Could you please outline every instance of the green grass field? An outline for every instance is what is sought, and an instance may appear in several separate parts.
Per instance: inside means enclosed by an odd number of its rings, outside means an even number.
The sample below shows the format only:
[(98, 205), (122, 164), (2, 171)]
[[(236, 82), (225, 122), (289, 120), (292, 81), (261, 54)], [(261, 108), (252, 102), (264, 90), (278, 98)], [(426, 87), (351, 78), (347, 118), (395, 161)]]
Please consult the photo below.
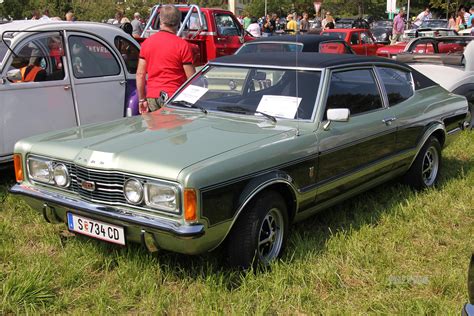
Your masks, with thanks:
[(211, 313), (255, 314), (353, 314), (372, 313), (433, 314), (458, 314), (467, 297), (466, 276), (470, 255), (474, 248), (474, 133), (465, 133), (444, 151), (442, 178), (439, 188), (417, 193), (396, 182), (387, 184), (323, 212), (305, 222), (294, 225), (285, 255), (266, 272), (240, 273), (222, 267), (222, 256), (219, 252), (193, 257), (169, 253), (149, 254), (137, 244), (123, 248), (69, 234), (65, 225), (52, 225), (45, 222), (40, 214), (6, 192), (14, 180), (3, 173), (0, 185), (0, 313), (72, 313), (79, 314), (130, 313), (205, 314)]

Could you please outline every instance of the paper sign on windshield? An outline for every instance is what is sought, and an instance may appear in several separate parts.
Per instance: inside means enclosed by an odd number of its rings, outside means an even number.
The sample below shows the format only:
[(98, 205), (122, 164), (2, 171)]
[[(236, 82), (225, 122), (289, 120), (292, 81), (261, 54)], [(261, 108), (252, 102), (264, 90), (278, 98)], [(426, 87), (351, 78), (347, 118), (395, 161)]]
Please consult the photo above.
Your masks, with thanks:
[(302, 98), (293, 97), (289, 96), (267, 95), (263, 95), (256, 110), (273, 116), (291, 119), (295, 117), (296, 112), (302, 99)]
[(208, 91), (208, 90), (209, 89), (194, 85), (190, 85), (184, 89), (177, 97), (174, 101), (185, 101), (194, 104)]

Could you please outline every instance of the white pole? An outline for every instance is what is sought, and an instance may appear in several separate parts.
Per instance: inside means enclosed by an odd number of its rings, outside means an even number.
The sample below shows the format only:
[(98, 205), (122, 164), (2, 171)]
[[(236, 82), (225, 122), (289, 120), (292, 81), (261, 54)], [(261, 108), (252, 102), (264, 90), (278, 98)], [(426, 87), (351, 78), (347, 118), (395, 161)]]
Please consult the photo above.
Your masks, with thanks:
[[(410, 12), (410, 0), (408, 0), (407, 7), (407, 22), (410, 22), (410, 14), (409, 16)], [(407, 27), (409, 24), (410, 23), (407, 23)]]
[(265, 0), (265, 18), (267, 14), (267, 0)]

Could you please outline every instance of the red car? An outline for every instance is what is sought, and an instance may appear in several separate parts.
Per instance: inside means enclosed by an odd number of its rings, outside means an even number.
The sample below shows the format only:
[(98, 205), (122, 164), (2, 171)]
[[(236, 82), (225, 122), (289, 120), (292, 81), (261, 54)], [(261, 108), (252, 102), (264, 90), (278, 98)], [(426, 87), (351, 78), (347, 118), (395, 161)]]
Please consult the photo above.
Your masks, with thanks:
[[(195, 66), (204, 65), (207, 61), (221, 56), (232, 55), (243, 43), (255, 39), (247, 33), (232, 12), (223, 9), (215, 8), (201, 8), (196, 5), (175, 5), (182, 13), (182, 23), (177, 35), (182, 37), (192, 45)], [(152, 9), (151, 13), (142, 36), (142, 41), (159, 30), (159, 11), (162, 5), (155, 5)]]
[[(453, 30), (448, 30), (440, 29), (436, 30), (428, 29), (421, 29), (413, 33), (412, 30), (406, 31), (401, 41), (393, 45), (389, 45), (382, 47), (377, 50), (376, 55), (381, 57), (394, 58), (400, 53), (407, 51), (409, 43), (415, 39), (419, 37), (427, 37), (450, 36), (457, 36), (457, 33)], [(433, 47), (426, 46), (426, 44), (421, 44), (415, 48), (410, 48), (410, 51), (421, 53), (433, 53)], [(452, 48), (448, 47), (440, 50), (439, 53), (445, 53), (449, 52)]]
[(377, 49), (385, 45), (377, 43), (373, 35), (370, 30), (366, 29), (327, 29), (320, 34), (325, 35), (331, 35), (339, 37), (341, 39), (345, 40), (357, 55), (361, 55), (372, 56), (376, 55)]

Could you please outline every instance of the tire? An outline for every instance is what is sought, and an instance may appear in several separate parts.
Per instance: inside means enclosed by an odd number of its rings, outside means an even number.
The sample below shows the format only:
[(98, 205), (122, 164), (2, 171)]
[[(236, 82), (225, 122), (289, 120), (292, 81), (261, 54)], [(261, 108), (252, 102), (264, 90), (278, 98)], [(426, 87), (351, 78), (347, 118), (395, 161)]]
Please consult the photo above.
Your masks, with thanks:
[(440, 143), (436, 137), (431, 136), (426, 142), (418, 154), (413, 164), (405, 176), (405, 182), (416, 190), (421, 190), (436, 186), (438, 181), (441, 168), (441, 147)]
[(228, 260), (230, 266), (243, 269), (263, 267), (268, 267), (271, 262), (281, 257), (287, 239), (289, 226), (287, 208), (284, 200), (279, 194), (273, 191), (266, 191), (259, 194), (246, 208), (240, 215), (230, 233), (227, 246)]

